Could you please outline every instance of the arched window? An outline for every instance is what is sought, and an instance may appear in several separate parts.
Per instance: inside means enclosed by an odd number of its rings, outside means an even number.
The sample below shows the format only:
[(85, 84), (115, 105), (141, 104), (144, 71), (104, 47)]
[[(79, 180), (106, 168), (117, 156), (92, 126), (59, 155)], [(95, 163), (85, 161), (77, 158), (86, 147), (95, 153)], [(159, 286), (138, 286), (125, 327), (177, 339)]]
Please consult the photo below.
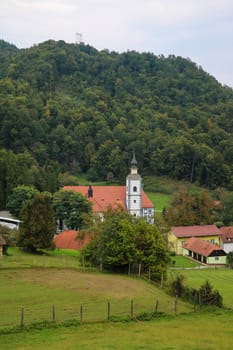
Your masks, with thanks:
[(133, 192), (137, 192), (137, 187), (135, 185), (133, 188)]

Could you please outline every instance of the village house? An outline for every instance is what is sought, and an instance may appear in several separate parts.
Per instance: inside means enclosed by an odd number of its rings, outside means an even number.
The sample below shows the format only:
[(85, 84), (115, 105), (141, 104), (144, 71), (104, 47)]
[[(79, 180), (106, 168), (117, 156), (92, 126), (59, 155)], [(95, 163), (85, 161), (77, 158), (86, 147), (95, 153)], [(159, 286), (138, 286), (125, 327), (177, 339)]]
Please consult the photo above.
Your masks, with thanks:
[(192, 237), (185, 242), (183, 247), (182, 250), (183, 255), (186, 256), (190, 257), (200, 262), (205, 264), (224, 265), (226, 264), (226, 252), (223, 250), (217, 245), (195, 237)]
[(188, 239), (195, 237), (213, 244), (218, 244), (216, 245), (221, 246), (221, 240), (222, 232), (218, 229), (216, 225), (198, 225), (194, 226), (183, 226), (171, 227), (171, 229), (168, 235), (168, 241), (169, 249), (174, 252), (178, 255), (182, 255), (183, 251), (183, 248)]
[(102, 217), (104, 212), (110, 207), (114, 209), (120, 206), (126, 210), (131, 214), (136, 217), (143, 217), (149, 223), (154, 224), (154, 205), (143, 190), (142, 185), (142, 179), (138, 172), (137, 162), (134, 153), (131, 163), (130, 173), (126, 179), (126, 186), (64, 186), (64, 190), (76, 191), (86, 197), (92, 204), (92, 209), (94, 213), (98, 213)]
[(225, 252), (228, 253), (233, 251), (233, 226), (229, 226), (231, 227), (221, 227), (220, 230), (222, 233), (222, 247)]

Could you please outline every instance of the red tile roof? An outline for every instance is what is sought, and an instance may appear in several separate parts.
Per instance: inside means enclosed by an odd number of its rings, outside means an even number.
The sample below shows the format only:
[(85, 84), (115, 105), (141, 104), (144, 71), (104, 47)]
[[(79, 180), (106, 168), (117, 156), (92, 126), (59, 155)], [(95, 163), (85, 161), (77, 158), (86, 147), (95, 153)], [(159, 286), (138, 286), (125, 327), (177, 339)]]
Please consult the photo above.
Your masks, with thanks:
[(218, 229), (216, 225), (199, 225), (195, 226), (187, 226), (171, 227), (171, 231), (175, 234), (177, 238), (188, 237), (192, 237), (211, 236), (218, 236), (222, 234), (220, 230)]
[(77, 236), (78, 232), (74, 230), (65, 230), (54, 238), (55, 247), (57, 248), (66, 249), (70, 249), (79, 250), (83, 248), (90, 240), (90, 235), (86, 234), (85, 235), (84, 239), (77, 238)]
[(191, 237), (184, 245), (184, 248), (206, 257), (210, 256), (214, 251), (222, 251), (224, 256), (225, 255), (226, 255), (225, 253), (218, 245), (210, 243), (206, 241), (199, 239), (195, 237)]
[[(93, 197), (87, 199), (92, 203), (94, 212), (102, 212), (106, 210), (110, 205), (112, 208), (116, 208), (119, 206), (126, 208), (125, 199), (126, 201), (126, 186), (91, 186), (93, 191)], [(80, 193), (84, 196), (87, 197), (88, 190), (89, 186), (64, 186), (63, 190), (70, 190), (75, 191)], [(142, 208), (153, 208), (154, 206), (153, 204), (147, 196), (143, 190), (142, 193)]]
[(233, 241), (233, 226), (228, 226), (230, 227), (221, 227), (220, 230), (222, 233), (222, 239), (223, 243), (232, 243)]

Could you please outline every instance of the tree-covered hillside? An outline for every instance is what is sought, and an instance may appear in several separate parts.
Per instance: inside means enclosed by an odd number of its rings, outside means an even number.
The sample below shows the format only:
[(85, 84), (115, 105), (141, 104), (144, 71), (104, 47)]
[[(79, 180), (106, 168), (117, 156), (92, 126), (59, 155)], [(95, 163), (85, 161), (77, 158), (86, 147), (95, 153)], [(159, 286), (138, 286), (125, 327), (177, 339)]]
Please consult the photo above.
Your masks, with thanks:
[(87, 173), (91, 180), (112, 178), (123, 179), (127, 173), (133, 148), (135, 148), (140, 172), (188, 180), (213, 188), (220, 185), (233, 189), (233, 90), (220, 84), (200, 67), (189, 60), (173, 56), (166, 57), (132, 51), (122, 53), (99, 51), (85, 44), (67, 44), (63, 41), (48, 41), (27, 49), (19, 49), (1, 40), (0, 49), (0, 206), (4, 206), (7, 196), (16, 184), (33, 184), (40, 190), (57, 190), (57, 174), (63, 170), (72, 174)]

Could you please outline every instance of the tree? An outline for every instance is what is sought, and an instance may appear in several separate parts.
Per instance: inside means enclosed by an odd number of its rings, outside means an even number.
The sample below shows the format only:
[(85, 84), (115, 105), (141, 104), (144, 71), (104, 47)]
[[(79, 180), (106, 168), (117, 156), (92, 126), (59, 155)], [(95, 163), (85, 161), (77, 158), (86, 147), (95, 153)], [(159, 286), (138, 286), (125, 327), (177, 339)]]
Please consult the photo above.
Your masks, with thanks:
[(62, 227), (64, 223), (69, 229), (81, 229), (83, 222), (83, 214), (91, 212), (91, 203), (81, 194), (73, 191), (61, 190), (53, 194), (53, 206), (55, 213), (56, 220), (60, 220)]
[(16, 187), (15, 187), (11, 195), (9, 196), (7, 204), (7, 209), (9, 209), (11, 213), (17, 217), (19, 217), (20, 212), (22, 208), (26, 201), (30, 199), (37, 193), (40, 193), (33, 187), (32, 187), (24, 185), (20, 185)]
[(223, 204), (222, 221), (223, 221), (224, 225), (232, 225), (233, 223), (233, 192), (232, 192), (223, 198)]
[(177, 194), (171, 204), (167, 211), (165, 211), (164, 216), (165, 220), (171, 225), (177, 225), (175, 226), (184, 225), (210, 224), (212, 219), (213, 202), (207, 192), (203, 191), (199, 193), (197, 192), (190, 192), (183, 190)]
[(121, 208), (114, 210), (110, 208), (104, 213), (104, 221), (92, 221), (89, 227), (90, 232), (93, 232), (93, 238), (89, 244), (82, 250), (82, 255), (93, 264), (97, 266), (101, 262), (106, 269), (121, 271), (125, 271), (130, 266), (141, 264), (142, 271), (146, 272), (150, 271), (152, 279), (157, 280), (161, 278), (161, 274), (165, 273), (169, 260), (168, 251), (165, 243), (160, 233), (155, 226), (149, 224), (142, 219), (135, 218)]
[(156, 226), (148, 224), (143, 218), (135, 220), (133, 224), (135, 232), (135, 237), (134, 237), (137, 249), (137, 257), (136, 255), (137, 262), (142, 263), (144, 270), (148, 272), (150, 269), (150, 278), (156, 280), (160, 280), (162, 274), (165, 279), (165, 276), (168, 264), (170, 261), (167, 246), (163, 238), (161, 233)]
[(223, 305), (222, 301), (222, 297), (218, 291), (217, 290), (213, 290), (213, 288), (209, 281), (208, 280), (200, 287), (199, 292), (199, 296), (201, 304), (206, 305), (214, 305), (220, 307), (224, 306)]
[(34, 194), (33, 198), (27, 201), (21, 211), (20, 216), (23, 222), (22, 223), (19, 232), (18, 242), (18, 246), (26, 251), (31, 252), (35, 252), (39, 249), (46, 248), (53, 248), (53, 239), (55, 232), (54, 212), (52, 206), (51, 200), (51, 196), (47, 193), (37, 193), (39, 194)]

